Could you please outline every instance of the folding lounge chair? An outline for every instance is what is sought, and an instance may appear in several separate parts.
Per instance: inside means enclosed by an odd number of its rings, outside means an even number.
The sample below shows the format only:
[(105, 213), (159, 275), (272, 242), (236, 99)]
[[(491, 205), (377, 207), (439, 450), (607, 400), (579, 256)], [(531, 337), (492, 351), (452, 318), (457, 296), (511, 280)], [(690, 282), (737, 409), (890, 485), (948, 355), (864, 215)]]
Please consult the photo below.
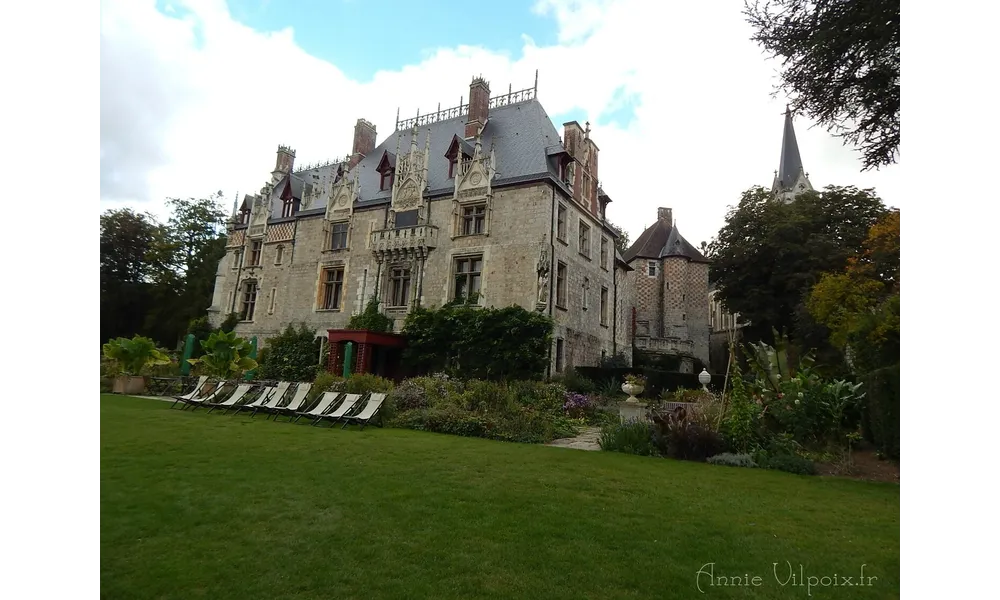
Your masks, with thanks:
[(278, 391), (278, 386), (273, 385), (262, 389), (253, 402), (248, 402), (244, 404), (236, 404), (226, 407), (226, 411), (221, 414), (226, 414), (231, 410), (235, 410), (234, 415), (243, 410), (254, 410), (262, 406), (271, 399), (274, 393)]
[(179, 396), (174, 396), (174, 402), (170, 408), (174, 408), (177, 402), (182, 402), (193, 399), (197, 396), (208, 379), (208, 376), (200, 376), (193, 390), (187, 394)]
[(273, 414), (276, 420), (279, 415), (288, 415), (290, 420), (293, 415), (300, 409), (306, 398), (311, 388), (312, 383), (302, 383), (298, 384), (294, 395), (287, 405), (283, 406), (270, 406), (264, 409), (271, 414)]
[[(319, 415), (313, 422), (313, 425), (323, 420), (328, 419), (332, 421), (331, 428), (343, 417), (353, 409), (361, 398), (361, 394), (345, 394), (342, 402), (336, 409), (326, 414)], [(336, 393), (334, 392), (326, 392), (329, 393)]]
[[(345, 428), (353, 422), (361, 426), (362, 431), (379, 411), (386, 397), (385, 393), (371, 393), (365, 406), (356, 415), (350, 416), (343, 416), (344, 424), (342, 428)], [(379, 414), (379, 424), (381, 427), (381, 417)]]
[(312, 418), (318, 417), (328, 411), (341, 393), (339, 392), (328, 391), (323, 393), (315, 407), (311, 410), (307, 412), (297, 412), (296, 415), (295, 422), (298, 422), (299, 419), (304, 416)]
[(253, 384), (239, 384), (234, 391), (224, 402), (204, 403), (205, 406), (210, 406), (209, 413), (218, 408), (224, 408), (227, 410), (244, 399), (247, 393), (254, 387)]
[(184, 404), (182, 407), (183, 410), (190, 406), (194, 409), (199, 406), (208, 405), (224, 397), (231, 392), (231, 387), (226, 381), (218, 381), (214, 390), (206, 396), (200, 397), (195, 397), (188, 399), (180, 398)]
[(257, 416), (257, 411), (260, 410), (266, 411), (271, 409), (280, 404), (282, 399), (288, 391), (288, 386), (293, 384), (289, 381), (280, 381), (276, 387), (272, 388), (271, 396), (265, 400), (263, 404), (254, 407), (253, 412), (249, 414), (251, 419)]

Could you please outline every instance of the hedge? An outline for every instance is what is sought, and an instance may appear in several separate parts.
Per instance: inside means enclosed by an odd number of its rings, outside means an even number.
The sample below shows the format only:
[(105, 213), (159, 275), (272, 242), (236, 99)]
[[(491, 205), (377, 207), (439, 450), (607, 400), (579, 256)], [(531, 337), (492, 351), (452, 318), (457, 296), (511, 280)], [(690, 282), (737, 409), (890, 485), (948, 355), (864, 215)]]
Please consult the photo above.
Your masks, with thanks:
[(894, 459), (900, 459), (900, 400), (899, 365), (871, 371), (863, 379), (865, 392), (864, 407), (862, 414), (862, 424), (865, 437), (874, 444), (880, 453)]

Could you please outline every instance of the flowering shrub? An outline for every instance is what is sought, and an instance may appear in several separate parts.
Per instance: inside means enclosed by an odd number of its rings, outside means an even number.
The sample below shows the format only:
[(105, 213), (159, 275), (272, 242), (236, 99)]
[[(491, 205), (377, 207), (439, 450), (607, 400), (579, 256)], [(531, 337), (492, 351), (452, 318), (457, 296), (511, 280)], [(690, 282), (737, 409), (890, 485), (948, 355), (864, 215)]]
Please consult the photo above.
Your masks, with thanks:
[(625, 377), (625, 382), (630, 385), (645, 387), (646, 383), (646, 378), (641, 375), (627, 374)]
[(861, 384), (854, 384), (841, 380), (831, 382), (823, 380), (810, 369), (806, 368), (799, 371), (793, 378), (778, 380), (776, 389), (769, 386), (758, 387), (755, 391), (755, 398), (765, 406), (780, 430), (788, 432), (801, 444), (844, 443), (844, 413), (860, 402), (864, 395), (860, 390)]
[(563, 409), (571, 418), (584, 418), (586, 414), (593, 411), (595, 407), (594, 403), (589, 396), (574, 392), (565, 392), (565, 401), (563, 405)]

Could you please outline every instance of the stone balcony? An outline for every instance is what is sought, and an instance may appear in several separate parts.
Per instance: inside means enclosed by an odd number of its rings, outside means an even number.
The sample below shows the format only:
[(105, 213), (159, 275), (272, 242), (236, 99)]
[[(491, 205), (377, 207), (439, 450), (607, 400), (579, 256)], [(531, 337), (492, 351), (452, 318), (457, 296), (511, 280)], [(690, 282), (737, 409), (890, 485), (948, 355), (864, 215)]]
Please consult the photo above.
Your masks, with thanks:
[(693, 341), (674, 337), (658, 338), (660, 337), (638, 336), (635, 339), (635, 348), (649, 352), (676, 355), (690, 356), (693, 355)]
[(377, 259), (381, 261), (390, 260), (402, 260), (416, 258), (425, 258), (429, 250), (435, 248), (438, 242), (439, 228), (434, 226), (425, 225), (418, 226), (378, 230), (372, 232), (370, 236), (370, 249)]

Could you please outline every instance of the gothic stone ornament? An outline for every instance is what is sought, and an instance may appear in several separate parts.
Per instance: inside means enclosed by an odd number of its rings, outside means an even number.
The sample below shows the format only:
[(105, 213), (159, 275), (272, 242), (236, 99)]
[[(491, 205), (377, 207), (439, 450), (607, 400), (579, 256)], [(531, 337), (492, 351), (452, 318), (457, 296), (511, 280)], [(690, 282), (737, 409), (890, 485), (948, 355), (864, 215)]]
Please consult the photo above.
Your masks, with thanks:
[(548, 247), (543, 246), (540, 251), (539, 258), (536, 269), (538, 274), (538, 294), (537, 298), (538, 310), (543, 310), (548, 301), (549, 279), (550, 264)]

